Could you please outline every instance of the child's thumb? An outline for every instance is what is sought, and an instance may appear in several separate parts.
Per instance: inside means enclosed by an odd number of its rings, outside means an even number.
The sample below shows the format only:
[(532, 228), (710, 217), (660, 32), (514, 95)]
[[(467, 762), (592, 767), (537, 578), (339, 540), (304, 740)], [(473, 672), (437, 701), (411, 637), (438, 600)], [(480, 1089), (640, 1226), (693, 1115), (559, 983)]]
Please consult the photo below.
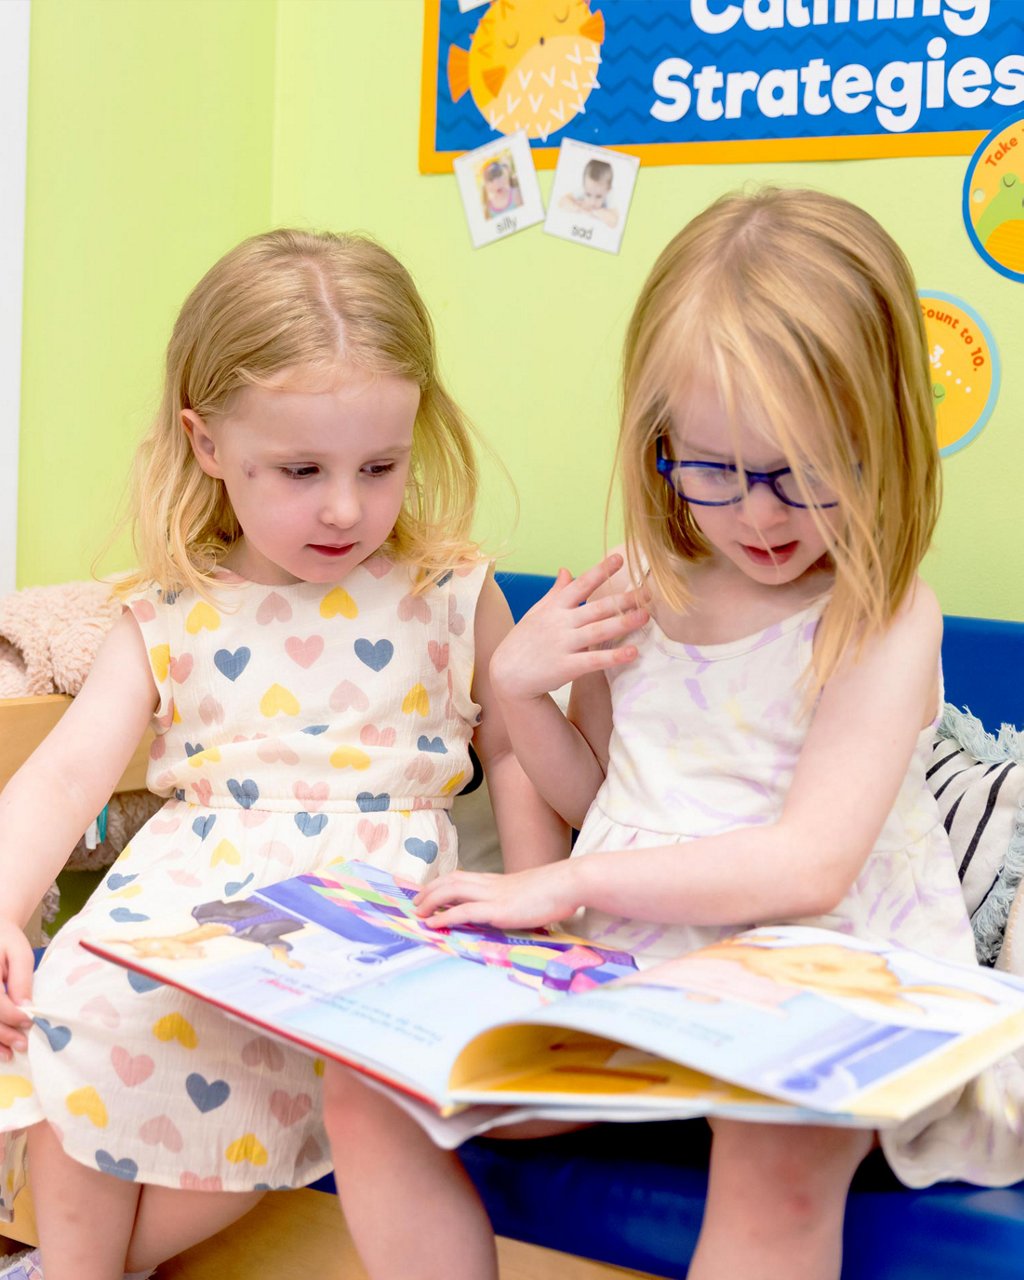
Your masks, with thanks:
[(7, 958), (7, 989), (9, 997), (17, 1004), (30, 1001), (34, 966), (34, 956), (31, 948), (25, 940), (24, 945), (11, 949)]

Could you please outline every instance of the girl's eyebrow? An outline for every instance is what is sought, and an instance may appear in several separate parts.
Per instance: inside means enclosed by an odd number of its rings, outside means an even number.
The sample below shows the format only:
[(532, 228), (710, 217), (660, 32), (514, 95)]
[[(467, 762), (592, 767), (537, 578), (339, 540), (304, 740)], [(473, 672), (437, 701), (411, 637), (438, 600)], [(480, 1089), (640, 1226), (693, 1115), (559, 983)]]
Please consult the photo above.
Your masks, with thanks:
[[(301, 440), (296, 445), (287, 447), (275, 446), (267, 452), (266, 457), (269, 462), (293, 461), (297, 458), (306, 458), (313, 459), (322, 457), (329, 452), (321, 448), (307, 448)], [(411, 452), (413, 445), (409, 442), (393, 442), (375, 448), (365, 453), (365, 458), (372, 459), (380, 457), (401, 456)]]

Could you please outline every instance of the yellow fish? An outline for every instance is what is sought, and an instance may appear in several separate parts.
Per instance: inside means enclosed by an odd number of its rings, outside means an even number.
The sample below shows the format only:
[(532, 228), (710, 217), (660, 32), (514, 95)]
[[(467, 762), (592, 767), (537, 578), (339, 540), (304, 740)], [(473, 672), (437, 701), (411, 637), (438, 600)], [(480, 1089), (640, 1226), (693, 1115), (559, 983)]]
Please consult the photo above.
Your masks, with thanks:
[(454, 103), (469, 91), (482, 116), (492, 129), (506, 136), (523, 129), (529, 138), (545, 139), (584, 111), (586, 101), (593, 88), (598, 88), (597, 73), (605, 28), (602, 12), (590, 10), (590, 0), (493, 0), (474, 32), (468, 50), (451, 44), (447, 62), (448, 86)]

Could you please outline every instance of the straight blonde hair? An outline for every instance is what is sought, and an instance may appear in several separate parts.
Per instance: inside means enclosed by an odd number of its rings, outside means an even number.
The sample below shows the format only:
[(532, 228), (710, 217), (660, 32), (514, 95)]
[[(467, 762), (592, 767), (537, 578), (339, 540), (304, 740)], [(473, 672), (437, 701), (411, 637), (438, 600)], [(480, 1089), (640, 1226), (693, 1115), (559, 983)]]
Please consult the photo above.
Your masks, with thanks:
[(873, 217), (843, 199), (815, 191), (771, 188), (726, 195), (690, 222), (663, 250), (642, 289), (627, 331), (624, 357), (621, 429), (617, 457), (623, 485), (627, 543), (633, 573), (647, 565), (656, 590), (670, 607), (686, 611), (686, 565), (710, 554), (690, 508), (655, 471), (656, 443), (670, 428), (670, 410), (698, 386), (714, 388), (734, 425), (750, 407), (797, 477), (810, 470), (837, 494), (841, 521), (829, 539), (836, 580), (816, 640), (811, 694), (822, 687), (848, 650), (886, 627), (907, 595), (932, 535), (940, 506), (940, 473), (926, 335), (912, 271), (898, 246)]
[(215, 570), (241, 533), (222, 482), (205, 474), (195, 460), (180, 417), (187, 408), (205, 418), (228, 411), (233, 397), (245, 386), (275, 386), (286, 370), (319, 382), (346, 366), (414, 381), (420, 390), (408, 485), (401, 512), (383, 551), (414, 566), (420, 591), (452, 565), (479, 554), (469, 535), (478, 484), (469, 423), (443, 386), (438, 373), (433, 329), (427, 310), (409, 274), (389, 252), (367, 237), (282, 229), (251, 237), (221, 258), (197, 284), (182, 306), (168, 346), (163, 396), (157, 417), (136, 455), (132, 487), (132, 519), (139, 569), (116, 588), (123, 595), (153, 581), (169, 592), (189, 587), (207, 596), (213, 588)]

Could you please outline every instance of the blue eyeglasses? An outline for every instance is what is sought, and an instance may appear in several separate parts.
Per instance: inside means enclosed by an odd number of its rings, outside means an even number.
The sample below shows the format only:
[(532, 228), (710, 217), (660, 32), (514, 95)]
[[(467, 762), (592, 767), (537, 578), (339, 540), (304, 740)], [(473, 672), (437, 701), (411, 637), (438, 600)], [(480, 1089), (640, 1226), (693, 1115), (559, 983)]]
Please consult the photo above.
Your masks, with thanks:
[[(766, 484), (783, 504), (800, 509), (827, 509), (838, 505), (837, 495), (812, 471), (802, 471), (799, 483), (790, 466), (766, 472), (741, 469), (731, 463), (697, 460), (678, 461), (665, 457), (664, 437), (659, 437), (656, 446), (656, 468), (680, 498), (693, 505), (712, 506), (731, 505), (740, 502), (755, 484)], [(804, 494), (811, 498), (810, 502), (804, 500)]]

